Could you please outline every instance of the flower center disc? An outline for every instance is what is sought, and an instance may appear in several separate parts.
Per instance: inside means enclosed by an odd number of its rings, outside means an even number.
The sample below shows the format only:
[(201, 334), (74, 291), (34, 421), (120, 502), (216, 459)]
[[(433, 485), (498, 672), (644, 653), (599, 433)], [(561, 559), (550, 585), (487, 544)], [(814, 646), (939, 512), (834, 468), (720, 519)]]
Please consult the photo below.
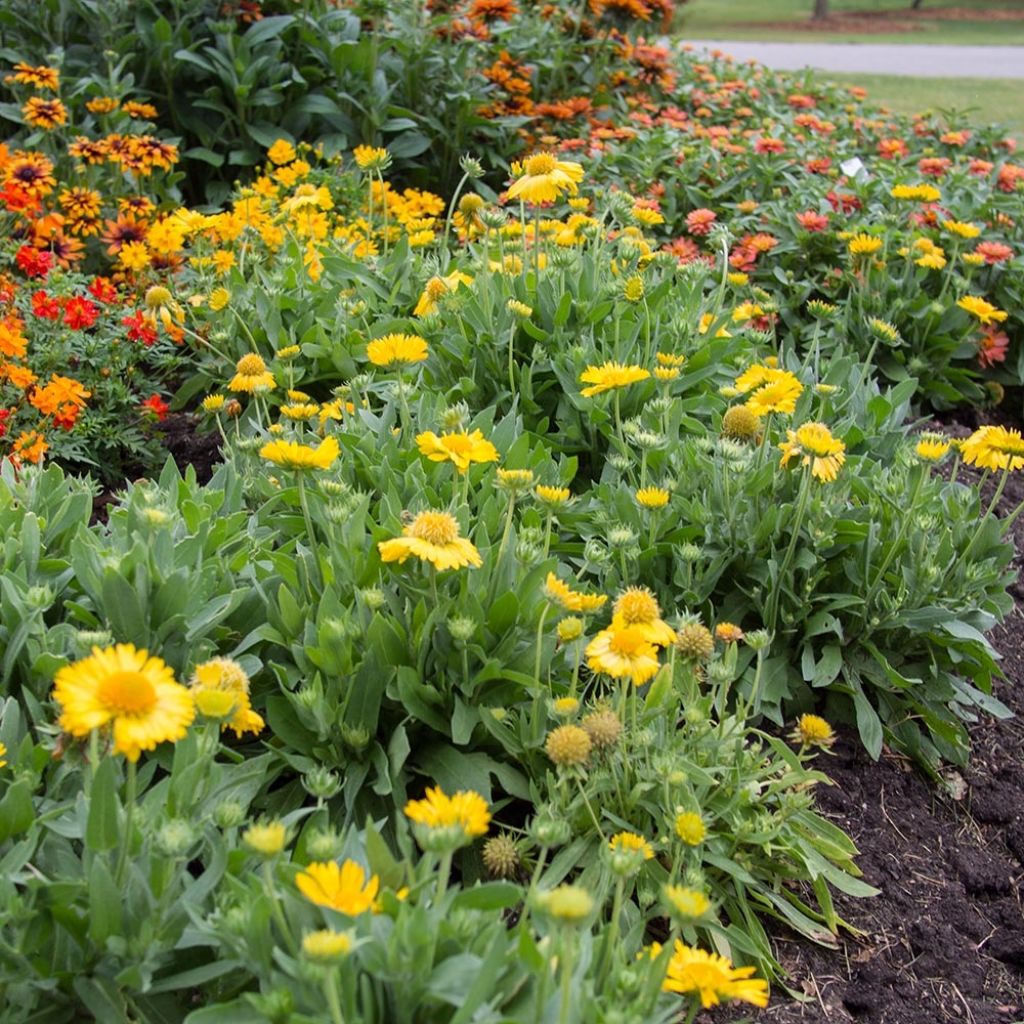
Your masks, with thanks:
[(410, 529), (410, 535), (437, 545), (447, 545), (458, 538), (458, 524), (452, 517), (444, 513), (426, 512), (416, 517)]
[(141, 714), (149, 711), (156, 705), (156, 692), (152, 683), (140, 673), (128, 671), (121, 671), (113, 674), (104, 679), (99, 686), (98, 695), (101, 703), (111, 710), (126, 714)]

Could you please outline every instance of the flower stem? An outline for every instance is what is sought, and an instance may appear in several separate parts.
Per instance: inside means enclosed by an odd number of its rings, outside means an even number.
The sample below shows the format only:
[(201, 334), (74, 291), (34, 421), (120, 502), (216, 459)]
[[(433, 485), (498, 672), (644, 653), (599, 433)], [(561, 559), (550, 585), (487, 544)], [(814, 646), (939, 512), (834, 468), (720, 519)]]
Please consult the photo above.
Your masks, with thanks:
[(124, 884), (124, 875), (126, 868), (133, 837), (134, 814), (137, 791), (137, 767), (135, 761), (128, 761), (127, 766), (125, 792), (125, 820), (123, 840), (115, 873), (115, 880), (119, 890)]
[(774, 635), (782, 586), (792, 561), (800, 534), (810, 494), (811, 470), (807, 468), (802, 479), (797, 508), (793, 523), (791, 539), (777, 577), (776, 582), (769, 600), (768, 612), (766, 616), (769, 632)]
[(345, 1024), (341, 1006), (340, 994), (338, 988), (338, 973), (336, 968), (330, 970), (324, 981), (324, 991), (331, 1018), (332, 1024)]
[(1001, 497), (1007, 481), (1010, 471), (1009, 464), (1004, 469), (1001, 477), (987, 509), (985, 513), (982, 517), (977, 530), (966, 548), (960, 558), (961, 560), (965, 560), (970, 553), (981, 534), (989, 517), (993, 512)]

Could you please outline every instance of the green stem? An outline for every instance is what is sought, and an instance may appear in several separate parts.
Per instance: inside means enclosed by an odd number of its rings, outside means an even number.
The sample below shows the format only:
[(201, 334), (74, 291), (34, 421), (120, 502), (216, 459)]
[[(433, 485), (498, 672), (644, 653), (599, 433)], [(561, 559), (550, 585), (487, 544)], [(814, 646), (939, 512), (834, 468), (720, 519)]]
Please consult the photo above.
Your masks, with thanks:
[(890, 546), (885, 556), (873, 582), (870, 587), (865, 603), (865, 615), (867, 615), (873, 600), (884, 579), (884, 574), (905, 538), (910, 526), (923, 485), (929, 474), (926, 467), (922, 467), (899, 531), (894, 541)]
[(324, 980), (324, 991), (331, 1018), (332, 1024), (345, 1024), (341, 1006), (340, 993), (338, 987), (338, 973), (336, 968), (330, 968), (328, 973)]
[(960, 558), (961, 561), (965, 561), (970, 553), (981, 534), (984, 528), (988, 518), (992, 513), (1001, 498), (1004, 489), (1010, 472), (1009, 465), (1004, 470), (999, 482), (987, 509), (980, 522), (977, 530), (966, 548)]
[(513, 323), (509, 333), (508, 346), (508, 368), (510, 395), (510, 401), (514, 404), (516, 393), (514, 375), (514, 341), (518, 324)]
[(559, 1024), (568, 1024), (571, 1016), (572, 996), (572, 979), (574, 964), (575, 942), (575, 935), (570, 925), (562, 928), (562, 953), (560, 967), (561, 972)]
[(276, 891), (270, 860), (264, 860), (261, 871), (265, 892), (271, 908), (271, 914), (289, 949), (293, 956), (297, 955), (298, 949), (295, 939), (284, 916), (281, 900)]
[(620, 919), (625, 887), (625, 877), (620, 875), (617, 880), (613, 900), (610, 924), (602, 948), (601, 956), (595, 978), (600, 979), (604, 978), (608, 969), (608, 962), (618, 937)]
[(437, 886), (435, 892), (435, 905), (439, 905), (447, 890), (451, 869), (454, 851), (450, 848), (442, 856), (438, 870)]
[(123, 840), (115, 873), (116, 884), (119, 889), (123, 887), (125, 881), (124, 874), (126, 869), (133, 838), (134, 815), (137, 792), (137, 764), (133, 761), (128, 761), (127, 766), (125, 792), (125, 820)]
[(543, 630), (546, 618), (551, 608), (550, 602), (545, 602), (538, 624), (536, 635), (535, 648), (534, 671), (535, 697), (539, 694), (540, 688), (539, 681), (543, 648)]
[(781, 590), (794, 555), (796, 546), (798, 541), (810, 494), (811, 471), (809, 467), (804, 471), (797, 508), (793, 523), (791, 540), (788, 547), (769, 601), (769, 614), (766, 616), (769, 632), (775, 635), (776, 621)]

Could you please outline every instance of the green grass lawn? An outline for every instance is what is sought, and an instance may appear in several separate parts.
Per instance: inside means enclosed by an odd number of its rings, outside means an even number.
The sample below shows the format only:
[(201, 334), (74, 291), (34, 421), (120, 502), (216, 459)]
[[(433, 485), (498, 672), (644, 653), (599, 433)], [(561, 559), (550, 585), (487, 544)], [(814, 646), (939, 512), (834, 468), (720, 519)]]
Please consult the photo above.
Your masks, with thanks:
[[(681, 10), (678, 34), (683, 38), (757, 39), (767, 41), (811, 41), (889, 43), (999, 44), (1004, 45), (1024, 44), (1024, 20), (1011, 21), (971, 20), (967, 21), (915, 20), (915, 32), (853, 33), (758, 28), (757, 23), (809, 20), (814, 0), (691, 0)], [(830, 8), (833, 14), (854, 11), (907, 11), (911, 0), (831, 0)], [(923, 10), (953, 7), (987, 9), (1000, 8), (1021, 11), (1021, 3), (1008, 3), (1004, 0), (925, 0)]]
[(1024, 80), (955, 78), (942, 79), (864, 74), (821, 72), (819, 76), (847, 84), (861, 86), (867, 89), (871, 100), (890, 106), (894, 111), (910, 114), (930, 109), (968, 111), (962, 119), (964, 127), (976, 123), (1004, 123), (1013, 135), (1024, 145)]

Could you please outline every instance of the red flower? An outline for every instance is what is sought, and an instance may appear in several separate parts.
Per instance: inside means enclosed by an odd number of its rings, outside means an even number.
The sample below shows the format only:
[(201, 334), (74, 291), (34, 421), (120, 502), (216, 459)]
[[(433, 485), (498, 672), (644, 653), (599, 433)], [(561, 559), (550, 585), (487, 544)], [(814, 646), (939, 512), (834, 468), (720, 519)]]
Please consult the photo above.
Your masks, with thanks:
[(108, 278), (99, 276), (90, 283), (87, 289), (91, 295), (99, 301), (108, 304), (115, 302), (118, 298), (117, 289)]
[(163, 401), (159, 395), (155, 394), (141, 403), (141, 408), (149, 415), (151, 414), (158, 422), (163, 420), (169, 410), (169, 405)]
[(918, 168), (922, 174), (928, 175), (937, 178), (942, 178), (951, 166), (952, 162), (949, 158), (941, 157), (927, 157), (922, 159), (918, 163)]
[(754, 146), (754, 152), (758, 154), (782, 154), (785, 150), (785, 145), (781, 140), (772, 138), (763, 137), (758, 139)]
[(50, 320), (57, 320), (60, 316), (60, 305), (58, 301), (52, 298), (43, 290), (34, 292), (31, 298), (32, 304), (32, 311), (35, 316)]
[(689, 233), (695, 236), (706, 236), (710, 231), (717, 218), (716, 214), (711, 209), (701, 208), (691, 211), (686, 218), (686, 223)]
[(982, 335), (978, 342), (978, 362), (983, 369), (1005, 361), (1009, 343), (1009, 336), (995, 325), (982, 328)]
[(1012, 258), (1013, 254), (1013, 249), (1003, 243), (986, 241), (978, 244), (974, 251), (976, 254), (984, 257), (986, 264), (993, 265), (1000, 263)]
[(890, 160), (900, 159), (909, 155), (909, 148), (904, 140), (892, 138), (888, 138), (879, 140), (878, 147), (878, 151), (882, 158)]
[(969, 173), (975, 176), (984, 177), (991, 173), (994, 167), (994, 163), (981, 159), (973, 159), (970, 163), (968, 169)]
[(0, 437), (3, 437), (7, 431), (7, 426), (6, 421), (11, 414), (11, 409), (2, 408), (0, 411)]
[(54, 425), (66, 431), (70, 431), (74, 426), (80, 411), (80, 407), (72, 403), (67, 403), (59, 408), (53, 415), (53, 421)]
[(141, 311), (137, 311), (122, 318), (122, 324), (129, 328), (127, 335), (128, 339), (134, 341), (142, 341), (146, 347), (152, 346), (157, 340), (158, 335), (156, 329), (146, 321)]
[(77, 296), (68, 300), (64, 306), (64, 323), (73, 330), (90, 328), (95, 322), (99, 315), (99, 308), (89, 300)]
[(825, 174), (830, 170), (832, 163), (831, 158), (817, 158), (805, 162), (805, 168), (809, 173), (816, 174)]
[(15, 261), (20, 269), (30, 278), (45, 278), (54, 264), (53, 254), (48, 251), (39, 250), (27, 245), (22, 245), (18, 250), (15, 257)]
[(807, 211), (796, 214), (796, 219), (802, 228), (807, 231), (812, 233), (823, 232), (828, 228), (829, 220), (827, 215), (821, 214), (814, 211)]

